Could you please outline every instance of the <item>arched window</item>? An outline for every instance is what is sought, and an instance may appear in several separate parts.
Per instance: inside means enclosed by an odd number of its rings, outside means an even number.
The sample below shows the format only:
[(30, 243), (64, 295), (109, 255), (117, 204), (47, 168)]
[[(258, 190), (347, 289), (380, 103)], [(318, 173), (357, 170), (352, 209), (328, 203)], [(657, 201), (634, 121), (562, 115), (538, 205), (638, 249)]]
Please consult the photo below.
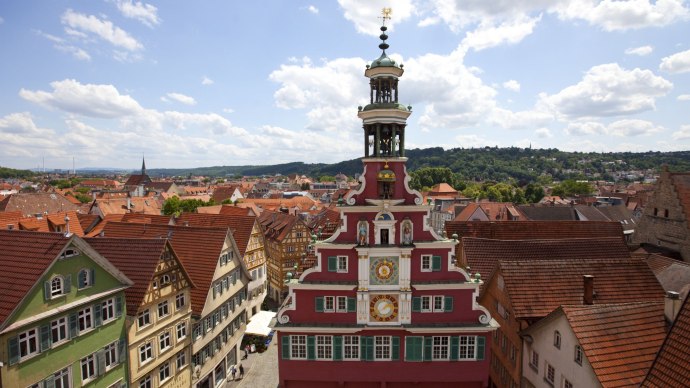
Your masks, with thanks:
[(63, 278), (60, 276), (55, 276), (51, 281), (50, 286), (51, 294), (50, 292), (51, 297), (56, 297), (62, 295), (64, 292), (64, 285)]
[(558, 348), (559, 350), (561, 347), (561, 335), (559, 331), (557, 329), (554, 333), (554, 347)]

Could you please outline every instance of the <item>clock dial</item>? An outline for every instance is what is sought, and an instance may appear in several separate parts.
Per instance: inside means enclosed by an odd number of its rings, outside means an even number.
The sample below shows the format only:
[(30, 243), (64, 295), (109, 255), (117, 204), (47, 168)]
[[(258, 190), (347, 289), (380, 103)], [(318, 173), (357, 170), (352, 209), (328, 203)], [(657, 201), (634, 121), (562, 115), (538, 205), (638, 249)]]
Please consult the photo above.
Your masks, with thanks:
[(388, 322), (397, 320), (398, 312), (398, 302), (396, 297), (392, 295), (375, 295), (370, 300), (370, 315), (372, 319), (381, 322)]
[(372, 285), (394, 285), (398, 284), (398, 257), (377, 257), (370, 260), (370, 279)]

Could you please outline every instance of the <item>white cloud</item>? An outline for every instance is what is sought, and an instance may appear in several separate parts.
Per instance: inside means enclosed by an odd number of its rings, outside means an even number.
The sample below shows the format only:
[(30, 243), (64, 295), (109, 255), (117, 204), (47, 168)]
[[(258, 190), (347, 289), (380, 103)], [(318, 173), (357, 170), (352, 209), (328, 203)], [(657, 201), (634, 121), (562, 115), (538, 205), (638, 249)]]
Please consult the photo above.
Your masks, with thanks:
[(565, 133), (570, 135), (583, 136), (589, 136), (593, 135), (606, 134), (607, 130), (603, 124), (596, 122), (571, 122), (565, 129)]
[(642, 46), (633, 48), (629, 48), (625, 50), (625, 54), (629, 55), (633, 55), (644, 56), (651, 54), (653, 51), (653, 47), (648, 45), (644, 46)]
[(51, 82), (53, 92), (27, 90), (22, 88), (18, 94), (25, 100), (49, 107), (60, 109), (64, 111), (89, 117), (112, 118), (135, 114), (139, 113), (142, 109), (138, 102), (128, 95), (121, 95), (113, 85), (82, 84), (74, 79), (66, 79), (64, 80)]
[(31, 115), (28, 111), (27, 112), (13, 113), (0, 118), (0, 148), (4, 157), (20, 157), (27, 158), (36, 157), (36, 149), (51, 149), (51, 152), (45, 152), (42, 154), (51, 156), (55, 154), (56, 149), (55, 144), (58, 141), (52, 129), (40, 128), (35, 124)]
[(107, 20), (102, 20), (95, 16), (78, 13), (69, 8), (61, 17), (62, 22), (66, 26), (66, 32), (74, 36), (86, 37), (89, 33), (95, 35), (117, 47), (132, 51), (144, 50), (144, 46), (128, 33), (120, 28), (113, 25), (113, 23)]
[(391, 15), (391, 19), (385, 23), (392, 31), (396, 24), (404, 21), (410, 17), (415, 9), (412, 0), (397, 0), (392, 5), (390, 0), (338, 0), (339, 4), (344, 11), (344, 17), (348, 20), (354, 23), (357, 32), (368, 35), (377, 36), (380, 34), (381, 18), (381, 10), (385, 7), (393, 7), (393, 11)]
[(192, 97), (180, 93), (170, 92), (172, 93), (167, 93), (166, 96), (160, 98), (164, 101), (168, 103), (170, 99), (171, 100), (187, 105), (196, 105), (196, 100)]
[(690, 101), (690, 94), (681, 94), (683, 95), (679, 95), (677, 98), (678, 101)]
[(553, 135), (549, 129), (544, 127), (536, 130), (535, 129), (535, 134), (540, 138), (549, 138), (553, 137)]
[(615, 136), (626, 137), (648, 135), (664, 131), (663, 127), (657, 126), (651, 122), (637, 119), (623, 119), (609, 124), (607, 130), (610, 134)]
[(650, 71), (637, 68), (632, 70), (623, 69), (616, 63), (593, 66), (578, 84), (570, 86), (553, 95), (540, 94), (540, 103), (557, 113), (569, 118), (577, 118), (615, 116), (632, 114), (655, 109), (655, 98), (666, 94), (672, 89), (672, 84), (663, 78), (655, 75)]
[(676, 141), (681, 140), (686, 140), (690, 139), (690, 125), (682, 125), (679, 131), (674, 132), (671, 137), (672, 137), (672, 139)]
[(487, 122), (498, 125), (505, 129), (526, 129), (545, 125), (554, 120), (554, 115), (547, 112), (536, 110), (532, 110), (515, 112), (498, 107), (493, 109), (487, 117)]
[(53, 42), (54, 43), (53, 47), (58, 50), (64, 52), (71, 54), (75, 59), (89, 61), (91, 60), (91, 56), (84, 50), (78, 47), (72, 45), (68, 43), (64, 39), (51, 34), (45, 33), (41, 31), (36, 31), (37, 34)]
[(203, 76), (201, 83), (203, 85), (210, 85), (214, 84), (214, 81), (206, 76)]
[(308, 11), (313, 14), (317, 14), (319, 13), (319, 9), (313, 5), (309, 5), (307, 8)]
[(134, 2), (131, 0), (116, 0), (116, 6), (123, 16), (137, 20), (149, 27), (160, 24), (160, 20), (157, 14), (157, 7), (150, 4), (146, 4), (141, 2)]
[(690, 72), (690, 49), (685, 51), (676, 53), (670, 56), (662, 58), (662, 61), (659, 67), (662, 70), (671, 73), (681, 73)]
[(54, 133), (50, 130), (38, 128), (33, 121), (31, 114), (28, 112), (22, 112), (18, 113), (13, 113), (0, 118), (0, 132), (4, 134), (15, 134), (29, 136), (43, 136), (48, 134), (52, 135)]
[(474, 134), (470, 134), (468, 135), (459, 135), (454, 138), (456, 142), (457, 146), (465, 148), (477, 148), (489, 146), (489, 147), (500, 146), (500, 142), (482, 137)]
[(680, 21), (687, 20), (690, 12), (684, 5), (684, 0), (657, 0), (653, 2), (646, 0), (612, 1), (572, 0), (570, 1), (561, 1), (557, 4), (553, 8), (560, 18), (567, 20), (580, 19), (585, 20), (592, 24), (600, 27), (606, 31), (614, 31), (652, 27), (662, 27)]
[(516, 92), (519, 92), (521, 87), (520, 83), (515, 80), (511, 80), (504, 82), (502, 85), (505, 89)]
[(230, 108), (225, 108), (224, 107), (223, 112), (228, 113), (233, 113), (235, 112), (234, 109)]
[(462, 42), (463, 47), (471, 48), (477, 51), (501, 45), (505, 43), (510, 44), (518, 43), (533, 32), (536, 25), (541, 19), (541, 15), (535, 18), (531, 18), (523, 15), (508, 21), (503, 22), (498, 25), (491, 24), (490, 22), (482, 22), (475, 30), (467, 32), (465, 37)]

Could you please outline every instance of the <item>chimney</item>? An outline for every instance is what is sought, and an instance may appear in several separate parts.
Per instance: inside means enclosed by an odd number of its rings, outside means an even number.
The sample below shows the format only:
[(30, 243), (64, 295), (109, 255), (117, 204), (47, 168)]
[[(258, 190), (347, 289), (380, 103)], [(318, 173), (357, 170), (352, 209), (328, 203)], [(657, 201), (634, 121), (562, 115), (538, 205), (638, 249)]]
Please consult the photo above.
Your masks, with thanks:
[(184, 221), (183, 224), (183, 226), (188, 227), (189, 225), (189, 221)]
[(66, 214), (64, 219), (66, 226), (66, 228), (65, 237), (70, 237), (71, 235), (70, 229), (70, 225), (69, 223), (70, 219)]
[(131, 208), (131, 201), (130, 197), (127, 197), (127, 210), (129, 211)]
[(681, 303), (680, 296), (678, 292), (671, 291), (667, 291), (664, 302), (664, 315), (667, 321), (672, 324), (678, 314), (681, 307)]
[(594, 289), (594, 276), (590, 275), (583, 275), (583, 284), (584, 288), (583, 299), (583, 305), (593, 305)]

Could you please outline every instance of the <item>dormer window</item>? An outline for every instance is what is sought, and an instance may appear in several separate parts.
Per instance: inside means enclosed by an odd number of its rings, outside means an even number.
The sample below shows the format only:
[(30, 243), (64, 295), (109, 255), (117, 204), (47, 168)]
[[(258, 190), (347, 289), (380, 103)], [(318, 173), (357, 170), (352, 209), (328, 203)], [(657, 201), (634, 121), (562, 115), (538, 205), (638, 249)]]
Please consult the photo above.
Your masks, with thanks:
[(161, 278), (161, 286), (163, 286), (168, 285), (171, 281), (170, 275), (168, 274), (164, 274)]
[(64, 251), (60, 257), (62, 259), (64, 259), (76, 256), (80, 254), (81, 253), (77, 250), (72, 248), (69, 248)]
[(62, 295), (64, 292), (64, 282), (61, 276), (55, 276), (51, 281), (51, 290), (50, 294), (51, 298), (53, 298)]

